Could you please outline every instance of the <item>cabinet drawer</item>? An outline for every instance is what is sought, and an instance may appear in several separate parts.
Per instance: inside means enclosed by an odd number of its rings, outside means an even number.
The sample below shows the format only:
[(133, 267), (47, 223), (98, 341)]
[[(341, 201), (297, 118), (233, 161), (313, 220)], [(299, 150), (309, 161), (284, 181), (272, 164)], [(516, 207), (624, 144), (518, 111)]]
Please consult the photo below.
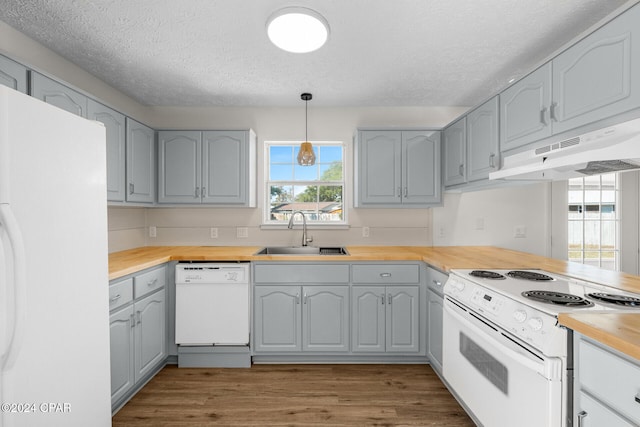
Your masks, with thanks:
[(164, 287), (166, 279), (165, 267), (163, 267), (135, 276), (134, 280), (135, 296), (136, 299)]
[(579, 397), (579, 412), (582, 415), (575, 415), (583, 417), (581, 424), (578, 424), (577, 419), (575, 425), (580, 426), (587, 427), (591, 426), (595, 427), (599, 426), (616, 427), (633, 427), (634, 425), (630, 423), (590, 396), (583, 392), (580, 392)]
[(581, 339), (579, 345), (579, 377), (581, 388), (610, 407), (636, 423), (640, 423), (640, 403), (635, 400), (640, 398), (640, 366), (589, 342)]
[(381, 265), (353, 265), (353, 283), (419, 283), (420, 278), (419, 265), (379, 264)]
[(291, 264), (265, 265), (259, 264), (254, 266), (254, 282), (257, 283), (349, 283), (349, 264), (323, 264)]
[(428, 282), (427, 284), (429, 288), (433, 290), (440, 295), (444, 294), (443, 293), (443, 287), (448, 278), (448, 275), (437, 270), (429, 266), (428, 271), (429, 273), (428, 278)]
[(133, 279), (130, 278), (116, 283), (110, 284), (109, 289), (109, 309), (110, 311), (122, 306), (132, 301), (133, 297)]

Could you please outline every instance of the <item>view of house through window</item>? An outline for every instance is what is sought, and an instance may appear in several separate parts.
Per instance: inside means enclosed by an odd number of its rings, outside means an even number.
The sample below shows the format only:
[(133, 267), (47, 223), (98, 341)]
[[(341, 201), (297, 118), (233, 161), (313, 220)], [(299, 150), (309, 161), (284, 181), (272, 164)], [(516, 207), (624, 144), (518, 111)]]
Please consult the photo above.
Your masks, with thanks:
[(617, 174), (613, 173), (598, 176), (570, 179), (568, 183), (568, 260), (612, 270), (619, 270), (619, 222), (617, 205), (619, 192)]
[(313, 142), (313, 147), (317, 162), (312, 166), (299, 166), (297, 160), (300, 143), (282, 142), (265, 142), (265, 158), (267, 174), (267, 194), (271, 197), (265, 198), (267, 205), (265, 211), (267, 215), (264, 222), (268, 224), (288, 223), (292, 213), (296, 211), (301, 211), (306, 215), (307, 223), (326, 224), (345, 223), (343, 208), (344, 182), (344, 151), (342, 142)]

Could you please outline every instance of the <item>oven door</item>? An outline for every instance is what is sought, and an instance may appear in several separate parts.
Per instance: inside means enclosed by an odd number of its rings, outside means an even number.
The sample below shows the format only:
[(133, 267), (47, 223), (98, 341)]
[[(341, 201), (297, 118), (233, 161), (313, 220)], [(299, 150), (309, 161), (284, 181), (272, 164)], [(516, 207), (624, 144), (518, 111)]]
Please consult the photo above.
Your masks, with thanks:
[(498, 328), (449, 297), (445, 297), (443, 327), (443, 374), (445, 379), (477, 421), (488, 427), (528, 427), (559, 427), (565, 425), (563, 410), (563, 363), (561, 358), (548, 358), (512, 340)]

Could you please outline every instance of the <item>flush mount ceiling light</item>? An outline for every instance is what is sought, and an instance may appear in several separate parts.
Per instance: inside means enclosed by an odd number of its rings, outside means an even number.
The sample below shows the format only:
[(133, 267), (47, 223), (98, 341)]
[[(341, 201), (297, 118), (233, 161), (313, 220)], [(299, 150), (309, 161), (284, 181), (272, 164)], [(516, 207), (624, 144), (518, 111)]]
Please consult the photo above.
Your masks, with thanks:
[(302, 166), (311, 166), (315, 164), (315, 156), (312, 145), (308, 140), (308, 101), (312, 99), (312, 94), (308, 93), (301, 93), (301, 99), (305, 101), (305, 141), (301, 143), (301, 144), (297, 158), (298, 164)]
[(294, 53), (306, 53), (314, 51), (323, 46), (327, 40), (329, 35), (329, 27), (327, 21), (318, 13), (311, 9), (300, 7), (288, 7), (279, 10), (270, 16), (267, 22), (267, 34), (272, 43), (283, 50)]

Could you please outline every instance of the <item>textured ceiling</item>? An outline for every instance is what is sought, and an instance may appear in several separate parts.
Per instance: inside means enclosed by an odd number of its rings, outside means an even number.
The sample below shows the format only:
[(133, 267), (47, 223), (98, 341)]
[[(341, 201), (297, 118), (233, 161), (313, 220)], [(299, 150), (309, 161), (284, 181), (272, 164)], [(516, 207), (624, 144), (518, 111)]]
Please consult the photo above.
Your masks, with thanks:
[[(553, 52), (628, 0), (299, 0), (72, 0), (0, 0), (0, 19), (145, 105), (180, 106), (298, 106), (300, 92), (313, 92), (315, 106), (470, 106), (478, 103), (505, 86), (511, 78), (525, 74)], [(308, 54), (293, 54), (278, 50), (266, 37), (265, 22), (275, 10), (292, 5), (312, 8), (324, 16), (331, 27), (330, 39), (323, 48)]]

